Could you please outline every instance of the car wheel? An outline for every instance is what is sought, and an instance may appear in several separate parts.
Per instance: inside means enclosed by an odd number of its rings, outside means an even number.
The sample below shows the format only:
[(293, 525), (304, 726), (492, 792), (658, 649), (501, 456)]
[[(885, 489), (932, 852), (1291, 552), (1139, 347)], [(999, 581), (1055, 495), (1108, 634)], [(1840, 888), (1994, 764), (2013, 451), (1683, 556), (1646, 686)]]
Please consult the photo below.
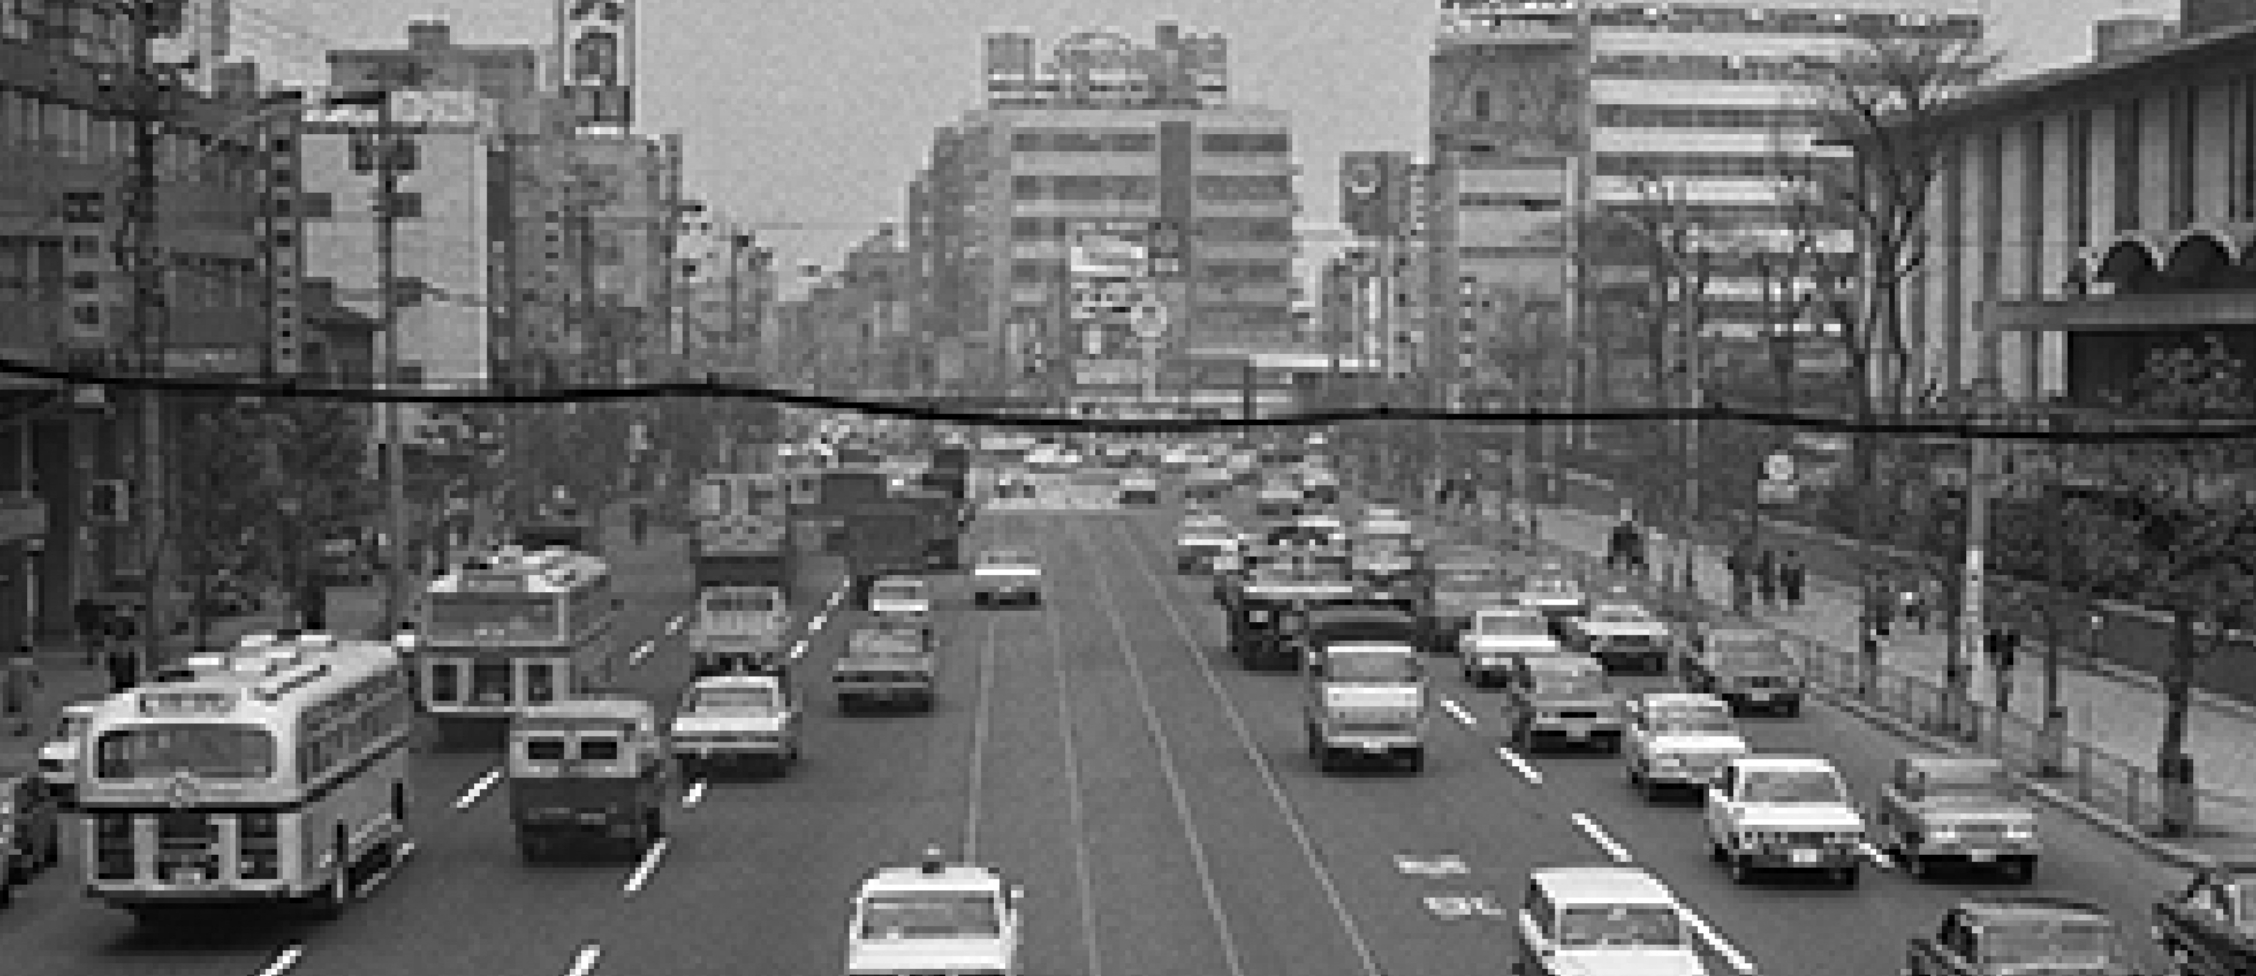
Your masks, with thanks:
[[(53, 868), (59, 864), (62, 856), (60, 831), (59, 827), (51, 827), (49, 831), (45, 857), (42, 866), (46, 868)], [(2033, 860), (2025, 862), (2029, 867), (2033, 868)]]
[(1786, 702), (1782, 707), (1783, 714), (1787, 717), (1792, 718), (1798, 717), (1801, 712), (1801, 702), (1797, 700)]
[(1743, 885), (1751, 883), (1754, 877), (1754, 870), (1752, 858), (1746, 855), (1738, 855), (1730, 858), (1730, 876), (1733, 883)]
[(2021, 857), (2011, 862), (2012, 880), (2019, 884), (2030, 884), (2034, 882), (2037, 871), (2037, 859), (2033, 857)]
[(1854, 888), (1858, 886), (1860, 878), (1860, 867), (1852, 864), (1838, 870), (1838, 880), (1842, 888)]

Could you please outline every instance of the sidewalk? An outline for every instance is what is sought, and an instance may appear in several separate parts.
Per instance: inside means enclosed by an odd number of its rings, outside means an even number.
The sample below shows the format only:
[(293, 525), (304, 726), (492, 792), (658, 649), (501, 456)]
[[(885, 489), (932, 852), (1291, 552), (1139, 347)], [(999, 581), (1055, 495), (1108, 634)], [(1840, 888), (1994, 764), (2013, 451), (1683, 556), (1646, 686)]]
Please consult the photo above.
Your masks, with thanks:
[[(22, 737), (10, 735), (0, 728), (0, 767), (33, 767), (39, 746), (53, 727), (65, 704), (104, 697), (110, 692), (107, 673), (99, 658), (90, 665), (74, 641), (49, 641), (36, 649), (42, 683), (35, 696), (30, 733)], [(330, 590), (328, 611), (332, 632), (359, 637), (380, 620), (381, 592), (370, 588), (334, 587)], [(244, 634), (281, 629), (293, 621), (281, 607), (243, 616), (213, 620), (206, 639), (211, 645), (230, 645)], [(187, 653), (191, 640), (185, 635), (167, 641), (163, 653), (169, 657)]]
[[(2001, 756), (2028, 775), (2030, 784), (2050, 799), (2162, 858), (2184, 864), (2256, 852), (2256, 757), (2245, 745), (2256, 740), (2256, 710), (2226, 699), (2201, 696), (2189, 714), (2188, 751), (2193, 757), (2199, 790), (2194, 835), (2162, 841), (2153, 836), (2161, 820), (2160, 798), (2153, 770), (2164, 709), (2162, 695), (2149, 678), (2112, 671), (2100, 674), (2062, 661), (2060, 701), (2070, 723), (2060, 775), (2040, 775), (2043, 655), (2025, 651), (2014, 673), (2010, 717), (2000, 720), (1990, 708), (1994, 687), (1985, 662), (1974, 661), (1975, 736), (1939, 733), (1946, 648), (1941, 631), (1923, 635), (1898, 629), (1883, 650), (1884, 677), (1872, 698), (1860, 696), (1855, 654), (1859, 604), (1854, 589), (1836, 580), (1812, 577), (1807, 601), (1799, 611), (1765, 611), (1758, 615), (1800, 646), (1813, 684), (1850, 711), (1935, 749), (1974, 750)], [(1537, 512), (1542, 542), (1593, 579), (1620, 579), (1599, 568), (1612, 518), (1570, 508), (1544, 506)], [(1730, 582), (1719, 553), (1703, 548), (1694, 559), (1699, 592), (1711, 608), (1726, 601)], [(1484, 538), (1503, 534), (1495, 524), (1468, 513), (1439, 513), (1436, 522), (1473, 525)]]

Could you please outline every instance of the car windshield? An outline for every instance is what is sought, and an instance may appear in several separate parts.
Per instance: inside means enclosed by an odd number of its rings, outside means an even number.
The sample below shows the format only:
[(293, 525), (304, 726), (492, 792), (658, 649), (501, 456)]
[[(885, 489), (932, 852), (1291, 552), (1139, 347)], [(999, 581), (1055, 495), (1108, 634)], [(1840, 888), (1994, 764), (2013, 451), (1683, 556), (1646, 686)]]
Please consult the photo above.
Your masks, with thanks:
[(1779, 668), (1784, 666), (1784, 653), (1777, 643), (1767, 638), (1735, 638), (1711, 645), (1709, 656), (1720, 666), (1738, 669), (1760, 669)]
[(1541, 695), (1597, 695), (1607, 692), (1606, 678), (1602, 670), (1581, 668), (1558, 668), (1537, 666), (1530, 668), (1531, 687), (1534, 692)]
[(1421, 675), (1414, 655), (1395, 649), (1334, 647), (1325, 656), (1324, 679), (1337, 682), (1402, 683), (1417, 681)]
[(748, 594), (709, 594), (703, 601), (706, 611), (719, 613), (740, 612), (762, 613), (771, 612), (776, 609), (774, 595), (765, 591)]
[(1601, 604), (1595, 607), (1587, 619), (1591, 622), (1615, 624), (1650, 622), (1654, 619), (1651, 614), (1642, 608), (1633, 605)]
[(1548, 624), (1540, 618), (1515, 614), (1484, 614), (1479, 617), (1476, 624), (1478, 636), (1488, 637), (1549, 636)]
[(1968, 768), (1941, 768), (1928, 770), (1923, 776), (1924, 794), (1928, 799), (1944, 801), (1959, 800), (1983, 801), (2010, 795), (2013, 789), (2012, 781), (2001, 767), (1980, 766)]
[(1815, 804), (1832, 804), (1845, 802), (1844, 792), (1837, 776), (1829, 770), (1774, 770), (1749, 773), (1746, 777), (1745, 800), (1754, 803)]
[(160, 778), (182, 773), (209, 779), (258, 780), (273, 777), (278, 756), (273, 736), (264, 729), (248, 726), (198, 724), (194, 725), (142, 726), (106, 732), (97, 741), (95, 759), (98, 779), (137, 779)]
[(1562, 948), (1656, 948), (1679, 947), (1685, 945), (1685, 934), (1678, 914), (1672, 907), (1660, 905), (1617, 905), (1609, 906), (1568, 907), (1559, 914), (1558, 941)]
[(699, 688), (692, 691), (686, 709), (693, 712), (743, 712), (772, 710), (780, 705), (780, 696), (775, 688), (765, 687)]
[(902, 601), (911, 602), (925, 600), (925, 594), (922, 585), (914, 582), (898, 582), (896, 583), (880, 583), (873, 586), (871, 593), (871, 601)]
[(1002, 913), (996, 895), (983, 892), (918, 892), (872, 896), (863, 904), (860, 930), (862, 938), (878, 940), (905, 939), (992, 939), (1000, 936)]
[(2111, 926), (2090, 920), (2076, 919), (2062, 921), (2018, 922), (1985, 926), (1979, 936), (1981, 959), (1986, 964), (2004, 966), (2044, 965), (2049, 966), (2091, 966), (2112, 963), (2117, 957), (2115, 936)]
[(1687, 708), (1683, 707), (1648, 710), (1648, 724), (1655, 733), (1689, 735), (1734, 733), (1737, 725), (1725, 706), (1714, 708)]
[(1031, 554), (1018, 550), (996, 550), (982, 554), (981, 565), (987, 567), (1007, 568), (1032, 567), (1035, 562)]
[(1522, 588), (1524, 592), (1548, 595), (1570, 595), (1579, 592), (1579, 586), (1571, 580), (1552, 578), (1537, 578), (1528, 580)]
[(1436, 582), (1446, 586), (1462, 589), (1497, 587), (1500, 581), (1500, 574), (1493, 568), (1450, 567), (1439, 570), (1435, 573)]

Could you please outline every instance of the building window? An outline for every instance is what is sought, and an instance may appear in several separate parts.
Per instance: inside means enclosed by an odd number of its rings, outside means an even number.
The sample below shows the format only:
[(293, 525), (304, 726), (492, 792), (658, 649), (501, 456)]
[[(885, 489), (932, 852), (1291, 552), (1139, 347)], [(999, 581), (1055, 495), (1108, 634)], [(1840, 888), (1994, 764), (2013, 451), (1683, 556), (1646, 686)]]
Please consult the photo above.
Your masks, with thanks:
[(2115, 161), (2114, 186), (2114, 232), (2140, 229), (2141, 224), (2141, 196), (2145, 188), (2141, 172), (2142, 101), (2133, 97), (2117, 104), (2114, 111), (2113, 153)]
[(423, 199), (420, 193), (408, 192), (393, 193), (391, 198), (390, 217), (401, 220), (417, 220), (423, 217)]
[(96, 236), (86, 235), (72, 235), (69, 240), (69, 248), (71, 256), (83, 258), (93, 258), (100, 257), (102, 253), (102, 239)]
[(2069, 116), (2067, 164), (2068, 168), (2067, 202), (2068, 218), (2067, 231), (2071, 245), (2079, 252), (2091, 242), (2091, 193), (2093, 117), (2091, 110), (2078, 110)]
[(1291, 177), (1283, 175), (1207, 175), (1197, 177), (1196, 192), (1199, 200), (1217, 202), (1288, 200), (1292, 196)]
[(1775, 129), (1815, 129), (1822, 123), (1824, 113), (1818, 109), (1788, 108), (1646, 105), (1598, 105), (1594, 123), (1600, 127), (1639, 128), (1741, 129), (1769, 131)]
[(2057, 188), (2047, 187), (2047, 126), (2043, 120), (2029, 122), (2023, 129), (2023, 171), (2020, 177), (2023, 187), (2021, 249), (2026, 275), (2023, 289), (2024, 295), (2035, 296), (2045, 292), (2044, 274), (2046, 241), (2045, 236), (2045, 216), (2050, 210), (2049, 204), (2057, 198)]
[(2171, 121), (2170, 157), (2172, 164), (2169, 187), (2171, 223), (2173, 227), (2183, 227), (2193, 222), (2196, 208), (2198, 161), (2201, 150), (2199, 130), (2201, 87), (2195, 83), (2181, 86), (2172, 102), (2174, 117)]
[(1156, 150), (1156, 137), (1154, 133), (1092, 130), (1073, 130), (1028, 129), (1015, 131), (1012, 136), (1013, 152), (1046, 153), (1149, 153)]
[(1489, 121), (1491, 112), (1491, 93), (1486, 89), (1479, 89), (1474, 92), (1473, 109), (1473, 116), (1476, 121)]
[(1204, 153), (1230, 155), (1282, 155), (1290, 152), (1290, 139), (1285, 133), (1205, 133), (1200, 137), (1200, 151)]

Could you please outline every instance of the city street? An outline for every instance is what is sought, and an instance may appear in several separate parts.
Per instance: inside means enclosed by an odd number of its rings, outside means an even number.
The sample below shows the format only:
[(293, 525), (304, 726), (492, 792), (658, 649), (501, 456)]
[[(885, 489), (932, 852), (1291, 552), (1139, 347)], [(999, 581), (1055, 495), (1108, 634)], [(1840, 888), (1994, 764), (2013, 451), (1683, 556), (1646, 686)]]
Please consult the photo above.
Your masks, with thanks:
[[(1650, 806), (1626, 786), (1619, 760), (1601, 756), (1520, 757), (1500, 750), (1495, 701), (1436, 666), (1445, 700), (1426, 774), (1318, 774), (1302, 752), (1295, 677), (1242, 672), (1227, 654), (1205, 579), (1173, 575), (1165, 511), (988, 513), (977, 525), (977, 542), (1034, 546), (1048, 567), (1048, 601), (1041, 609), (972, 610), (959, 577), (940, 582), (941, 701), (933, 714), (839, 716), (824, 677), (858, 611), (824, 609), (831, 579), (808, 572), (796, 600), (812, 628), (799, 675), (811, 714), (806, 762), (782, 778), (681, 785), (667, 846), (645, 862), (526, 867), (516, 858), (502, 784), (483, 789), (491, 754), (418, 755), (417, 852), (407, 867), (340, 923), (245, 915), (187, 933), (135, 933), (127, 917), (80, 896), (67, 866), (29, 886), (0, 921), (11, 971), (45, 974), (478, 974), (705, 974), (838, 972), (847, 898), (863, 872), (937, 844), (999, 867), (1028, 890), (1027, 973), (1433, 976), (1495, 970), (1511, 945), (1507, 916), (1533, 866), (1630, 858), (1656, 869), (1703, 919), (1716, 971), (1852, 975), (1896, 973), (1908, 935), (1928, 929), (1956, 898), (1994, 886), (1983, 878), (1920, 881), (1872, 868), (1856, 891), (1781, 883), (1739, 888), (1707, 859), (1693, 805)], [(2047, 811), (2041, 886), (2096, 897), (2129, 923), (2179, 877), (2077, 820)], [(633, 690), (667, 701), (687, 679), (688, 661), (668, 627), (688, 598), (677, 548), (664, 541), (622, 561), (634, 608), (629, 633), (658, 642), (631, 679)], [(1900, 743), (1826, 707), (1794, 720), (1750, 720), (1758, 749), (1815, 751), (1835, 758), (1865, 802)]]

